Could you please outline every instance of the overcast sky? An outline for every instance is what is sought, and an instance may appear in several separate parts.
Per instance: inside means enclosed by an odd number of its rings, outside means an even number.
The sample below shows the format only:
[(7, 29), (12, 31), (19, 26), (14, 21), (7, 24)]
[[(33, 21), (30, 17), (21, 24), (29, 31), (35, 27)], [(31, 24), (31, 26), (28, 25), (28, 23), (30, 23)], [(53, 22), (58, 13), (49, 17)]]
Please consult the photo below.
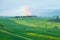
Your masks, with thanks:
[[(44, 15), (46, 12), (51, 12), (51, 11), (60, 10), (60, 0), (0, 0), (0, 16), (15, 16), (15, 15), (19, 15), (19, 16), (26, 15), (26, 13), (30, 13), (31, 15)], [(28, 10), (28, 12), (23, 9), (25, 9)], [(24, 10), (24, 11), (23, 11)]]

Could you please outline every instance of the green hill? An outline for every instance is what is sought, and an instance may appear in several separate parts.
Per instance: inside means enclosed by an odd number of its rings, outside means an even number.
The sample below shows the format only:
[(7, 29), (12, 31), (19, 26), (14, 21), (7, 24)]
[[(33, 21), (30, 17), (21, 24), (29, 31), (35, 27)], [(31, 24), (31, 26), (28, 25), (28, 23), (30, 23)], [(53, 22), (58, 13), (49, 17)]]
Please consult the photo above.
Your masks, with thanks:
[[(60, 40), (60, 29), (59, 29), (60, 27), (59, 23), (60, 25), (60, 23), (52, 22), (46, 22), (50, 19), (46, 18), (0, 18), (0, 40)], [(1, 26), (2, 23), (4, 27)], [(55, 28), (56, 25), (58, 28)]]

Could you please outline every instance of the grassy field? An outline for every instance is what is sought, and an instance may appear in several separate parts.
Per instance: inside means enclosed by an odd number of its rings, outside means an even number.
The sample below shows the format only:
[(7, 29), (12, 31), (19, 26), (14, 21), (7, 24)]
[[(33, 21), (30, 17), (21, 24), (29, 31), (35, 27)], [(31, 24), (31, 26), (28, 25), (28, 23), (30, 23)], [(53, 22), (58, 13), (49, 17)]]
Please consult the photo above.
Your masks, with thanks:
[[(4, 26), (5, 27), (0, 27), (0, 40), (60, 40), (60, 23), (56, 22), (46, 22), (50, 19), (46, 18), (0, 18), (0, 24), (3, 24)], [(54, 28), (56, 26), (59, 28)], [(47, 24), (47, 28), (46, 26)]]

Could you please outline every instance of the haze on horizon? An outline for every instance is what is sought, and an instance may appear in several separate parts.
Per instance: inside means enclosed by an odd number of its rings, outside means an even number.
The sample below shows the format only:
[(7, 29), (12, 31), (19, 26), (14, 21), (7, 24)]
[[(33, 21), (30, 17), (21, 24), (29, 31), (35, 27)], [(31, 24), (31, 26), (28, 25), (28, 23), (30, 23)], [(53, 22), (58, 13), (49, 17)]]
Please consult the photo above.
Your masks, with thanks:
[(32, 15), (43, 16), (52, 16), (59, 15), (60, 17), (60, 0), (0, 0), (0, 16), (28, 16)]

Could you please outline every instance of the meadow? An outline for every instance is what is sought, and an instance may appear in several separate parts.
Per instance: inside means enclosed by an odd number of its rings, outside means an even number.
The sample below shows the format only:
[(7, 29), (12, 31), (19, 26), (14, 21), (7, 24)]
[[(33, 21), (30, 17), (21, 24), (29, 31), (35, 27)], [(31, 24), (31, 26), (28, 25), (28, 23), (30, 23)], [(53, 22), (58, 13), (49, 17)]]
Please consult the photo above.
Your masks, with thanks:
[[(0, 36), (0, 40), (60, 40), (60, 23), (58, 22), (48, 22), (49, 18), (0, 18)], [(1, 24), (3, 24), (3, 28), (1, 25)], [(57, 26), (57, 28), (54, 27)]]

